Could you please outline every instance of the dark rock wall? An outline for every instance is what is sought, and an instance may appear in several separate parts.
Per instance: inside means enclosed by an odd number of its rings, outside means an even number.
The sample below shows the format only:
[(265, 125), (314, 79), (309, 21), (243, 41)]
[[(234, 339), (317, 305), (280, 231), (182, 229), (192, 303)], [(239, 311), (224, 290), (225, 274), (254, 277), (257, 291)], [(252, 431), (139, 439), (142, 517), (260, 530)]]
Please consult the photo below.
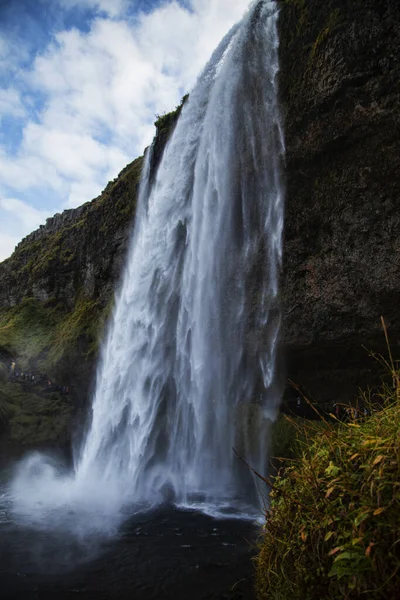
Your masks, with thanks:
[(376, 351), (385, 351), (380, 315), (386, 319), (394, 352), (398, 356), (400, 333), (400, 243), (398, 233), (400, 224), (400, 1), (391, 0), (286, 0), (281, 3), (280, 25), (281, 57), (280, 87), (285, 124), (287, 152), (287, 196), (282, 287), (284, 314), (283, 346), (289, 375), (304, 386), (316, 399), (343, 399), (356, 392), (358, 387), (375, 379), (376, 365), (361, 345)]

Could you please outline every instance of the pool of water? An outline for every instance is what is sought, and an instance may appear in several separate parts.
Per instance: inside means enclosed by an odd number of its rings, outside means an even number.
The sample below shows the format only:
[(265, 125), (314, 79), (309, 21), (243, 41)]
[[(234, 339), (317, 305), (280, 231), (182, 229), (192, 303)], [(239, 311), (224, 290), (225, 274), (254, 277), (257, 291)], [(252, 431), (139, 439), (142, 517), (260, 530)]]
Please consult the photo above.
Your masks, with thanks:
[[(97, 527), (92, 530), (85, 526), (85, 535), (79, 536), (79, 521), (72, 511), (65, 515), (65, 526), (54, 529), (34, 526), (16, 520), (12, 508), (12, 501), (5, 484), (9, 473), (4, 470), (1, 475), (0, 502), (0, 587), (2, 600), (42, 600), (128, 598), (132, 600), (165, 599), (253, 599), (253, 571), (251, 559), (259, 528), (255, 521), (225, 507), (219, 507), (214, 514), (207, 514), (199, 502), (199, 510), (185, 507), (165, 506), (126, 517), (119, 529), (111, 534), (100, 535)], [(86, 518), (91, 519), (89, 511)]]

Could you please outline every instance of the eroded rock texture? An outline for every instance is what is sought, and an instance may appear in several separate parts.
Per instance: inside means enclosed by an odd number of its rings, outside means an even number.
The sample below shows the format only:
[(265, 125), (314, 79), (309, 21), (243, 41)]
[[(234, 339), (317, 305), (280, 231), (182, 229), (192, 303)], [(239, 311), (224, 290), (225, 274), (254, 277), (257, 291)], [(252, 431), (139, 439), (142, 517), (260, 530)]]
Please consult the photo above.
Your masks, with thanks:
[(400, 243), (398, 234), (400, 225), (400, 8), (399, 0), (287, 0), (282, 3), (280, 19), (281, 43), (281, 92), (286, 131), (287, 157), (287, 194), (282, 291), (284, 310), (284, 345), (289, 375), (308, 390), (315, 399), (346, 399), (357, 391), (358, 386), (375, 380), (376, 365), (361, 346), (384, 352), (385, 343), (380, 323), (380, 314), (386, 319), (394, 353), (398, 356), (400, 333)]

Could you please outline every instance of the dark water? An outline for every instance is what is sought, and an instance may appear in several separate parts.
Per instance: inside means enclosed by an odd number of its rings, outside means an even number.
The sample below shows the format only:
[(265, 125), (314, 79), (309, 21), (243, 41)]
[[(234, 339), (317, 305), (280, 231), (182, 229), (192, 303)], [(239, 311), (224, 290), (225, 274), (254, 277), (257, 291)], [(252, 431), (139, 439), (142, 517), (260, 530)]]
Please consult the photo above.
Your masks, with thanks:
[(117, 535), (107, 541), (89, 540), (83, 545), (65, 535), (30, 530), (8, 523), (0, 524), (0, 600), (23, 599), (89, 599), (128, 598), (133, 600), (162, 599), (253, 599), (253, 571), (251, 558), (259, 531), (252, 522), (235, 519), (218, 520), (198, 512), (178, 510), (172, 507), (166, 507), (128, 520)]

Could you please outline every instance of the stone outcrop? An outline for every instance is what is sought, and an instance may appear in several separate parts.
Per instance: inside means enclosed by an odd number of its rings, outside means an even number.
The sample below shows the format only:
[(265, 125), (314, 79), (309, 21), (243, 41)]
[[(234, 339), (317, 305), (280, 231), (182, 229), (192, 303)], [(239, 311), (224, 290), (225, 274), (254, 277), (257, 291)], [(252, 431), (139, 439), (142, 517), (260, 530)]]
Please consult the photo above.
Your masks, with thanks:
[(380, 314), (386, 319), (394, 354), (398, 356), (400, 333), (400, 210), (400, 3), (396, 0), (326, 0), (284, 0), (281, 4), (280, 24), (281, 58), (280, 84), (286, 135), (287, 156), (286, 161), (287, 193), (282, 290), (284, 313), (283, 347), (289, 375), (308, 390), (315, 399), (348, 399), (360, 386), (374, 381), (377, 363), (369, 357), (363, 346), (371, 350), (385, 353), (385, 341), (380, 322)]
[(36, 298), (39, 302), (62, 305), (66, 310), (73, 310), (80, 294), (105, 306), (114, 290), (119, 277), (128, 242), (128, 237), (133, 217), (142, 163), (142, 159), (138, 158), (121, 172), (118, 178), (109, 184), (98, 198), (74, 210), (68, 210), (47, 220), (46, 224), (22, 240), (11, 257), (0, 264), (0, 308), (18, 305), (26, 297)]

